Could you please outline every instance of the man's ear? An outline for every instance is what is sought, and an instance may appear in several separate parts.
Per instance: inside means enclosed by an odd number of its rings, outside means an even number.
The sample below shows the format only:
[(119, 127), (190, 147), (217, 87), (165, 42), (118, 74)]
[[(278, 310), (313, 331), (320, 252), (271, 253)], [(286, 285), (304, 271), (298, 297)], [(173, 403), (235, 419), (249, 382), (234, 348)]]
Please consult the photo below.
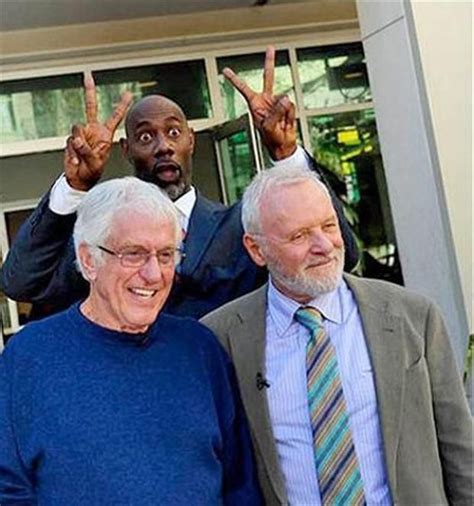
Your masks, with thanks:
[(261, 247), (252, 235), (245, 233), (243, 237), (243, 243), (249, 255), (256, 265), (263, 267), (266, 265), (266, 259)]
[(195, 134), (193, 129), (191, 128), (189, 128), (189, 136), (191, 149), (191, 153), (194, 154), (195, 144)]
[(129, 158), (129, 147), (128, 142), (126, 138), (120, 138), (119, 143), (121, 150), (122, 156), (126, 159), (128, 160)]
[(97, 271), (93, 256), (90, 251), (90, 246), (84, 243), (79, 245), (78, 254), (78, 261), (82, 267), (83, 271), (86, 275), (88, 281), (93, 282), (97, 277)]

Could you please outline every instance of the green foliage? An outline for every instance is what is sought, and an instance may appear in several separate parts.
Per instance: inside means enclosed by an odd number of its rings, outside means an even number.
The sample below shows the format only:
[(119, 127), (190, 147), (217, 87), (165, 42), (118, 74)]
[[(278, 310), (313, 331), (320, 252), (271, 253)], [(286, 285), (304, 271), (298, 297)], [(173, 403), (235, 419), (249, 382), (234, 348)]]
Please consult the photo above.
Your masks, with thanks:
[(473, 369), (474, 351), (474, 334), (470, 334), (469, 338), (467, 351), (465, 365), (464, 374), (463, 376), (465, 383), (469, 377), (473, 372), (472, 367)]

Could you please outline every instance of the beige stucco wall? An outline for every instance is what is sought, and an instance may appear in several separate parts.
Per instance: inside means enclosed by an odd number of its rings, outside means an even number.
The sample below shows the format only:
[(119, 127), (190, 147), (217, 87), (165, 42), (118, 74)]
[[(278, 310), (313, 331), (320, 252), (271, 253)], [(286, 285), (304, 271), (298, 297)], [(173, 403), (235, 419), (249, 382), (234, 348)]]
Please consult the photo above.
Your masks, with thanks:
[[(77, 53), (84, 57), (93, 49), (98, 49), (102, 54), (108, 50), (119, 52), (128, 47), (141, 49), (148, 44), (150, 48), (163, 46), (164, 41), (169, 41), (169, 47), (192, 44), (196, 40), (234, 34), (242, 40), (242, 36), (247, 32), (250, 38), (256, 38), (290, 28), (294, 37), (295, 28), (307, 33), (314, 33), (316, 42), (318, 30), (343, 28), (348, 24), (352, 27), (357, 23), (355, 0), (313, 0), (304, 3), (268, 5), (261, 7), (252, 7), (161, 17), (144, 18), (42, 28), (0, 32), (0, 63), (9, 66), (16, 64), (20, 68), (34, 68), (34, 63), (41, 54), (47, 59), (57, 58), (64, 54)], [(318, 29), (314, 30), (314, 25), (318, 25)]]
[(472, 259), (473, 241), (472, 218), (473, 211), (472, 142), (472, 3), (464, 1), (426, 1), (412, 0), (411, 2), (422, 66), (429, 102), (432, 121), (446, 199), (464, 296), (468, 313), (470, 332), (473, 332), (473, 263)]

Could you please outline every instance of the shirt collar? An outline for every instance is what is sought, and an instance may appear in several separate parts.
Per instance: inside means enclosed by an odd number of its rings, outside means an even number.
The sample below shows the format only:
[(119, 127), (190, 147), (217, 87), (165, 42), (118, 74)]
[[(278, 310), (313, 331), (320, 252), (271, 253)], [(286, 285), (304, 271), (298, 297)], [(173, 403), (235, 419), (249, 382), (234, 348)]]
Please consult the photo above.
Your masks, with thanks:
[(189, 190), (184, 194), (174, 201), (174, 204), (177, 209), (179, 213), (182, 228), (187, 230), (190, 217), (196, 202), (196, 191), (195, 187), (191, 186)]
[[(276, 337), (280, 338), (285, 336), (291, 325), (295, 323), (294, 314), (301, 306), (301, 304), (286, 296), (276, 288), (270, 276), (268, 287), (268, 311), (276, 330)], [(314, 307), (320, 311), (324, 318), (336, 324), (341, 324), (346, 318), (342, 296), (347, 289), (344, 279), (335, 290), (318, 296), (306, 305)]]

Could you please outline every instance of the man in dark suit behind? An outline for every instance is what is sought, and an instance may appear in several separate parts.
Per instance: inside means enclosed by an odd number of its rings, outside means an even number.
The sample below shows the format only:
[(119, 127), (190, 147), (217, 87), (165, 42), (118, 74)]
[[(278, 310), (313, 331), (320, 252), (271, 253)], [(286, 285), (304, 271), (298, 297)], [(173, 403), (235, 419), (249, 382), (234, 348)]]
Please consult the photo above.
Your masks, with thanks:
[(245, 246), (256, 265), (269, 267), (269, 284), (228, 304), (203, 318), (202, 322), (215, 332), (233, 360), (254, 442), (260, 480), (267, 504), (356, 505), (366, 504), (416, 506), (473, 504), (472, 420), (440, 312), (428, 300), (390, 283), (343, 275), (344, 246), (335, 212), (325, 188), (311, 171), (293, 167), (280, 167), (258, 175), (244, 193), (242, 209)]
[[(164, 311), (174, 314), (199, 317), (227, 302), (256, 288), (265, 282), (267, 273), (252, 262), (242, 244), (240, 203), (230, 207), (207, 200), (192, 185), (192, 159), (194, 148), (194, 133), (189, 127), (184, 113), (177, 104), (163, 96), (151, 95), (140, 100), (129, 111), (125, 123), (127, 138), (120, 140), (122, 150), (140, 179), (153, 183), (165, 190), (178, 209), (182, 228), (185, 234), (184, 244), (185, 256)], [(64, 173), (56, 182), (18, 233), (2, 269), (3, 290), (11, 299), (48, 304), (54, 311), (88, 295), (88, 286), (77, 272), (71, 238), (77, 207), (87, 191), (93, 187), (102, 176), (109, 156), (114, 133), (130, 104), (132, 98), (126, 94), (111, 117), (104, 124), (98, 123), (95, 87), (91, 76), (86, 76), (85, 83), (87, 125), (74, 125), (65, 150)], [(255, 93), (228, 68), (223, 72), (246, 99), (255, 123), (272, 157), (276, 161), (289, 158), (296, 163), (312, 163), (301, 148), (297, 147), (294, 106), (287, 97), (273, 95), (275, 50), (269, 47), (266, 54), (263, 92)], [(357, 263), (357, 248), (348, 225), (344, 218), (340, 204), (337, 204), (346, 243), (348, 271)]]

